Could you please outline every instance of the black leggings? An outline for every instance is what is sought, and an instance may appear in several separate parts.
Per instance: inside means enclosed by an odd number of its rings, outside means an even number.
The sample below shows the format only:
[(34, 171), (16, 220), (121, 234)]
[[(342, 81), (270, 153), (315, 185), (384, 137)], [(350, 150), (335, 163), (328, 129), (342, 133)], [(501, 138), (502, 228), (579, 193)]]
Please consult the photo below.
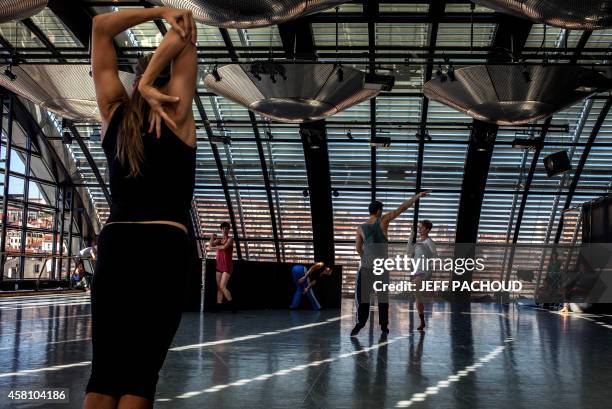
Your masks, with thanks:
[[(355, 292), (355, 303), (357, 311), (357, 325), (361, 327), (365, 327), (370, 314), (370, 298), (373, 292), (374, 281), (380, 281), (387, 284), (389, 283), (389, 273), (386, 272), (380, 276), (375, 276), (371, 269), (360, 267), (357, 274)], [(388, 326), (389, 320), (388, 316), (389, 306), (389, 296), (388, 291), (377, 291), (379, 318), (379, 325), (383, 328)]]
[(186, 234), (177, 227), (158, 224), (112, 224), (104, 227), (98, 239), (98, 258), (91, 288), (92, 305), (92, 340), (93, 348), (92, 371), (86, 391), (109, 395), (117, 399), (124, 395), (134, 395), (153, 400), (159, 373), (181, 318), (182, 303), (188, 260), (188, 239)]

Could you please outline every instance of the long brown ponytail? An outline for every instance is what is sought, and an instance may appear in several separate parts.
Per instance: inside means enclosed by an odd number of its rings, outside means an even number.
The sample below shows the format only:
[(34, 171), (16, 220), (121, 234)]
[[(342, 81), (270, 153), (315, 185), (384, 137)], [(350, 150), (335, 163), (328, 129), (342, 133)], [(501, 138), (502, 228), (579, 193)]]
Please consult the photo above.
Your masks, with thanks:
[[(135, 71), (136, 76), (134, 89), (132, 95), (126, 103), (123, 118), (119, 128), (119, 136), (117, 142), (117, 157), (124, 167), (129, 168), (129, 177), (136, 177), (140, 175), (141, 171), (141, 165), (144, 159), (143, 128), (145, 117), (149, 113), (149, 108), (147, 103), (138, 90), (138, 83), (142, 75), (146, 69), (153, 55), (154, 54), (148, 54), (139, 58)], [(166, 84), (170, 78), (170, 66), (166, 66), (154, 81), (154, 86), (160, 87)]]

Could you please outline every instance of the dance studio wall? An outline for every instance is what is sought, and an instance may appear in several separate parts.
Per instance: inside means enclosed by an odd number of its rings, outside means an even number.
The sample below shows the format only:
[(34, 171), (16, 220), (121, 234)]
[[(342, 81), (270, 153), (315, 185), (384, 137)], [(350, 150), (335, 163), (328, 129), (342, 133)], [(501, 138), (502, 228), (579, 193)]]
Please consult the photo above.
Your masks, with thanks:
[[(234, 270), (228, 286), (239, 310), (253, 309), (288, 309), (295, 290), (295, 286), (292, 279), (291, 270), (294, 264), (290, 263), (260, 262), (252, 261), (234, 261)], [(324, 279), (314, 287), (315, 294), (321, 304), (325, 308), (339, 308), (341, 300), (342, 274), (342, 266), (335, 266), (332, 275), (328, 278)], [(206, 262), (206, 268), (204, 292), (204, 311), (209, 311), (214, 307), (217, 289), (215, 275), (215, 260), (209, 259)], [(308, 308), (305, 296), (302, 301), (304, 307)]]

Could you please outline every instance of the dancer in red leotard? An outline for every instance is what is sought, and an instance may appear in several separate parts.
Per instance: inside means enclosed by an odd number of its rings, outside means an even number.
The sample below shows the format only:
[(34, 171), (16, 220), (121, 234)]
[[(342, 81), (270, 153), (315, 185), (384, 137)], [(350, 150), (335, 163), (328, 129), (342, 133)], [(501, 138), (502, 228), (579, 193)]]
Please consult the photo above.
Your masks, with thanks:
[(217, 294), (217, 310), (221, 309), (224, 296), (227, 300), (229, 306), (233, 312), (237, 311), (231, 294), (227, 287), (230, 278), (233, 271), (233, 239), (229, 236), (230, 226), (229, 222), (224, 222), (220, 225), (222, 232), (222, 238), (218, 238), (213, 234), (209, 243), (210, 250), (216, 250), (216, 272)]

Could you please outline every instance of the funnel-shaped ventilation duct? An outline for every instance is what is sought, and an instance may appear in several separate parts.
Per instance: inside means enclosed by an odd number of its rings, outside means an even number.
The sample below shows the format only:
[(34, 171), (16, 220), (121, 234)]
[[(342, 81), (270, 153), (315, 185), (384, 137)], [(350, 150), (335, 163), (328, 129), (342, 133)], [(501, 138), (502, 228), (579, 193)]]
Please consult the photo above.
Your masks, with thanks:
[[(99, 122), (100, 118), (97, 106), (94, 85), (93, 81), (89, 74), (89, 67), (84, 65), (24, 65), (11, 68), (16, 79), (12, 80), (7, 76), (0, 73), (0, 85), (44, 108), (62, 117), (78, 121)], [(119, 76), (125, 87), (129, 90), (133, 79), (133, 74), (120, 72)]]
[(347, 0), (283, 0), (279, 1), (267, 0), (152, 0), (153, 3), (166, 6), (191, 10), (195, 19), (200, 22), (209, 25), (227, 28), (251, 28), (268, 26), (281, 23), (298, 18), (305, 15), (315, 13), (347, 2)]
[(328, 64), (295, 64), (256, 63), (243, 65), (233, 64), (220, 67), (204, 78), (205, 86), (212, 91), (268, 118), (282, 122), (299, 123), (323, 119), (377, 95), (382, 90), (390, 90), (393, 84), (393, 77), (366, 74), (356, 69)]
[(502, 13), (508, 14), (555, 26), (571, 29), (582, 30), (593, 30), (606, 28), (612, 26), (612, 0), (474, 0), (474, 2)]
[(438, 76), (425, 84), (423, 91), (428, 98), (442, 103), (479, 120), (504, 125), (522, 125), (543, 119), (562, 109), (575, 103), (594, 93), (610, 89), (612, 85), (610, 80), (597, 72), (578, 67), (556, 66), (489, 65), (491, 66), (471, 66), (455, 70), (455, 81), (445, 76)]
[(0, 24), (3, 23), (16, 20), (21, 20), (32, 16), (38, 13), (44, 9), (49, 1), (45, 0), (0, 0)]

